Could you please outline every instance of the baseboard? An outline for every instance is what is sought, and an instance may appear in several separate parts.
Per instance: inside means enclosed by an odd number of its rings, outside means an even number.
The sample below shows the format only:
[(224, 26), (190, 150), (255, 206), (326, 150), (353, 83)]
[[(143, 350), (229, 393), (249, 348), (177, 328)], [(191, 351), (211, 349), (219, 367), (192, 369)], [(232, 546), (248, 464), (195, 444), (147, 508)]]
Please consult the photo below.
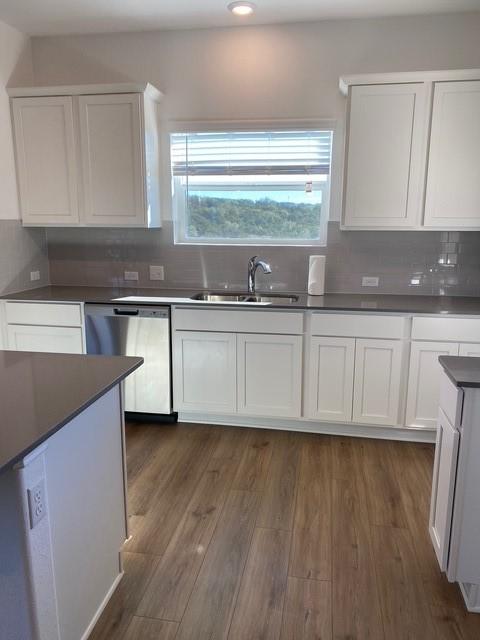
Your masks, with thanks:
[(460, 581), (459, 585), (468, 611), (472, 613), (480, 613), (480, 586), (467, 583), (461, 583)]
[(124, 574), (122, 569), (115, 579), (92, 619), (87, 628), (81, 637), (81, 640), (87, 640), (92, 632), (96, 624), (102, 613), (116, 589), (118, 585)]
[(371, 425), (347, 423), (334, 423), (318, 422), (301, 419), (291, 419), (256, 417), (235, 415), (208, 414), (192, 412), (178, 412), (178, 418), (180, 422), (233, 426), (296, 431), (332, 435), (416, 442), (435, 443), (436, 437), (436, 430), (422, 429), (407, 427), (395, 427), (379, 425)]

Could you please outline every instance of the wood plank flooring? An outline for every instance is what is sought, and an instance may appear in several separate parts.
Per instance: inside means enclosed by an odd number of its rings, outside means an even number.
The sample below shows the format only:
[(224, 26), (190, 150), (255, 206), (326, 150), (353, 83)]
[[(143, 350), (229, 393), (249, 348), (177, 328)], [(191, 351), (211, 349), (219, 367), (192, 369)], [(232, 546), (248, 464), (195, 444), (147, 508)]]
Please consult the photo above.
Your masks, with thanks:
[(127, 458), (132, 539), (124, 546), (125, 575), (91, 635), (91, 640), (478, 640), (480, 636), (480, 615), (466, 613), (457, 585), (449, 584), (438, 568), (427, 529), (434, 447), (429, 445), (201, 425), (128, 425), (127, 430)]

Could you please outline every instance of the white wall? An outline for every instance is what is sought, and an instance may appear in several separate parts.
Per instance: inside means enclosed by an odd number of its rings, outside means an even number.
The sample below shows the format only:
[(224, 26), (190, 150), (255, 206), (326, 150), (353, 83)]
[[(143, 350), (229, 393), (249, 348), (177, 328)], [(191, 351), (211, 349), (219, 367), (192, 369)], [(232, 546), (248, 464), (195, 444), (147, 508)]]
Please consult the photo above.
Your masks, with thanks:
[(339, 219), (343, 128), (345, 101), (338, 91), (339, 75), (362, 72), (420, 70), (450, 68), (480, 67), (480, 13), (445, 16), (338, 21), (269, 26), (84, 36), (33, 38), (34, 80), (39, 84), (141, 80), (152, 82), (167, 94), (161, 110), (165, 119), (287, 119), (332, 118), (338, 120), (339, 128), (334, 153), (334, 182), (332, 190), (332, 219)]
[(23, 84), (33, 84), (33, 73), (30, 41), (28, 37), (0, 21), (0, 219), (19, 219), (19, 211), (15, 170), (9, 102), (5, 87), (16, 83)]

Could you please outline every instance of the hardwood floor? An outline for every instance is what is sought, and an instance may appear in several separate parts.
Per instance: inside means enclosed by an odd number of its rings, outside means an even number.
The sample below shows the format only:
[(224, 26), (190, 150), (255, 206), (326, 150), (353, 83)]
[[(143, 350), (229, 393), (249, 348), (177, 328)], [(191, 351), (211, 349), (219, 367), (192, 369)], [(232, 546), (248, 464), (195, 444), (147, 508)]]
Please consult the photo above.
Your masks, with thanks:
[(162, 426), (131, 424), (127, 426), (127, 460), (132, 537), (124, 551), (125, 576), (94, 629), (91, 640), (479, 640), (480, 636), (480, 615), (466, 613), (458, 588), (440, 574), (427, 529), (433, 447), (428, 445), (224, 427), (179, 424)]

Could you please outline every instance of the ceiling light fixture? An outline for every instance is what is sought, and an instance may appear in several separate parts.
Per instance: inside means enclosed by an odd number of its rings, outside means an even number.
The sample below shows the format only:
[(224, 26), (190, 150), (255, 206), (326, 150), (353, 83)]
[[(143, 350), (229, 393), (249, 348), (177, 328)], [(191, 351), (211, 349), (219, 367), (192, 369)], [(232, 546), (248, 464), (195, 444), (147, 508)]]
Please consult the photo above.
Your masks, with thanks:
[(244, 0), (240, 0), (229, 3), (228, 8), (234, 15), (239, 16), (246, 16), (251, 15), (254, 11), (256, 7), (254, 3)]

